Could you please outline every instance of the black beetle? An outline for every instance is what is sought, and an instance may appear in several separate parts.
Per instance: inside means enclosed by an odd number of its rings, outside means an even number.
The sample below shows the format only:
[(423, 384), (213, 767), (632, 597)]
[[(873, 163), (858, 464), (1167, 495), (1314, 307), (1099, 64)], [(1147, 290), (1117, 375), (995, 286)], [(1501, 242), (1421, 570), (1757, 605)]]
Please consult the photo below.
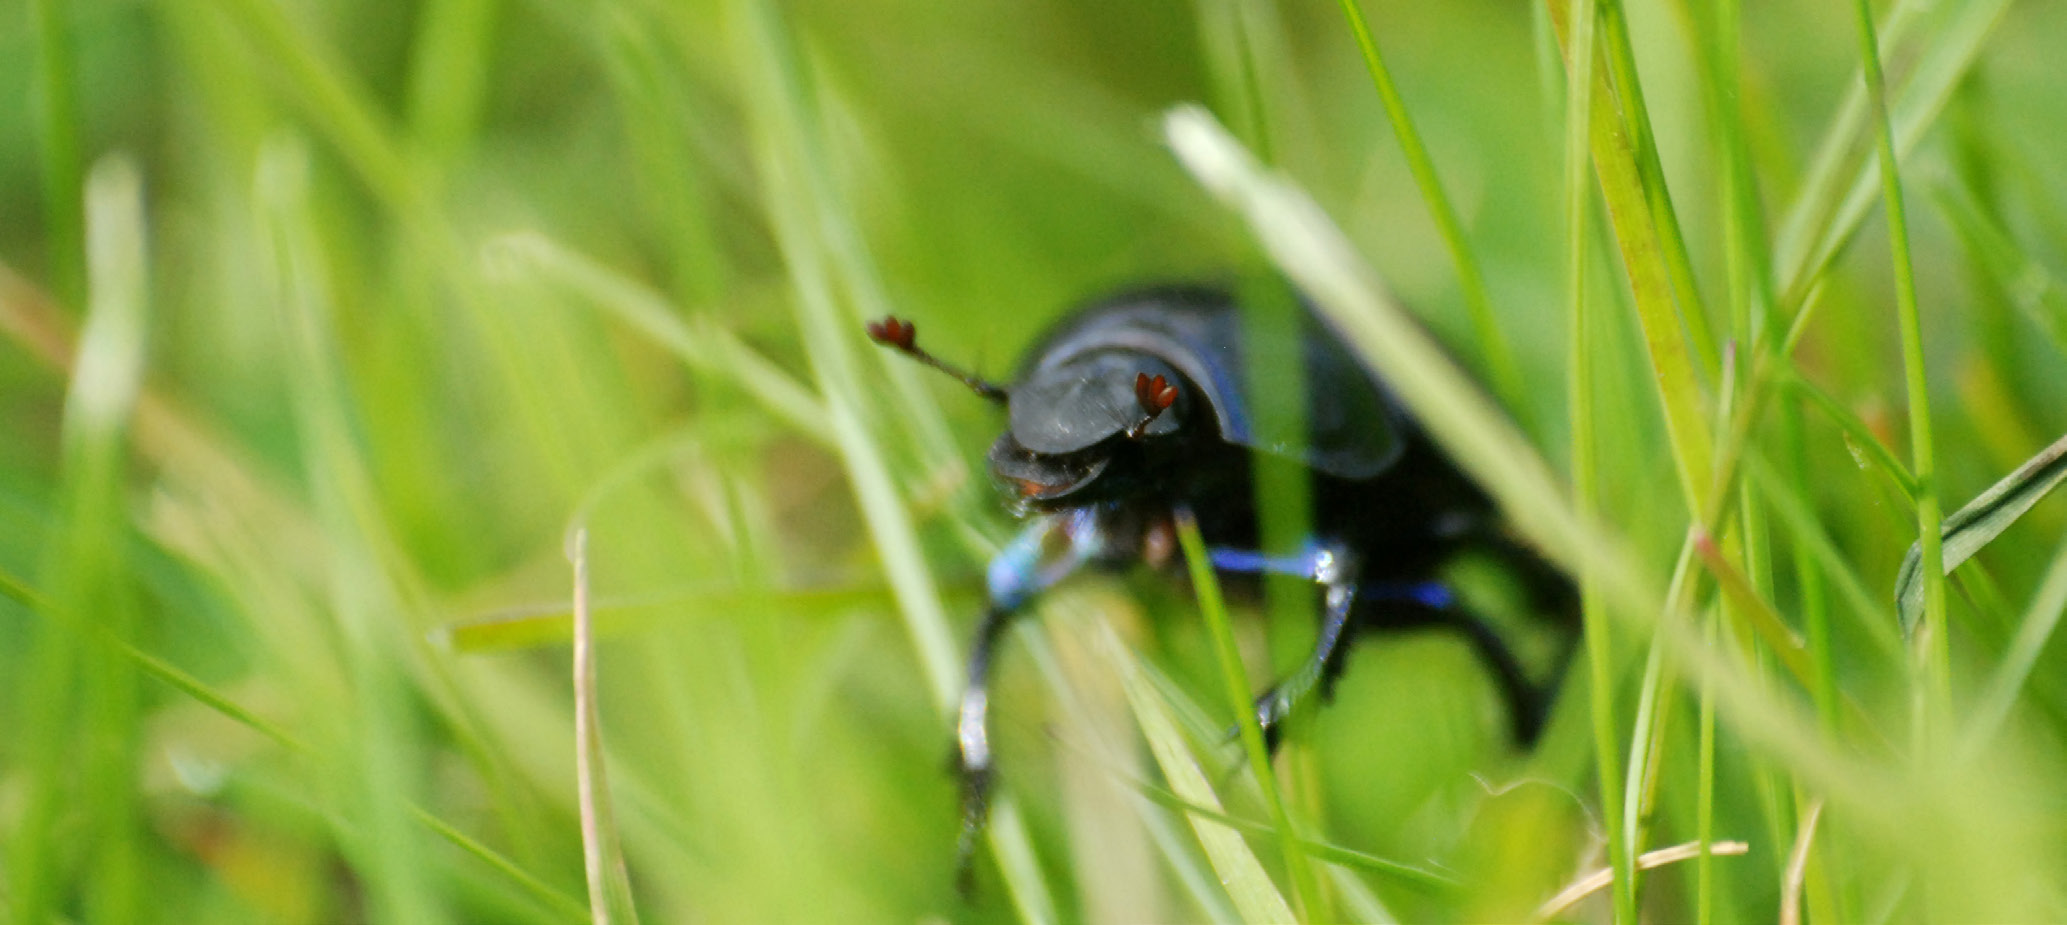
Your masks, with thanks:
[[(958, 719), (956, 756), (963, 794), (958, 872), (966, 889), (975, 839), (982, 829), (993, 768), (988, 732), (988, 680), (996, 643), (1010, 620), (1033, 596), (1084, 566), (1166, 565), (1175, 550), (1173, 518), (1184, 512), (1195, 519), (1216, 571), (1229, 577), (1292, 573), (1320, 585), (1325, 608), (1315, 647), (1304, 663), (1256, 700), (1257, 717), (1274, 747), (1293, 710), (1318, 691), (1325, 700), (1344, 664), (1347, 637), (1356, 630), (1442, 626), (1463, 632), (1491, 672), (1509, 704), (1515, 740), (1529, 745), (1540, 731), (1555, 674), (1539, 687), (1491, 627), (1462, 609), (1436, 573), (1460, 552), (1479, 551), (1505, 562), (1535, 608), (1568, 630), (1576, 624), (1576, 597), (1567, 578), (1505, 533), (1488, 497), (1433, 444), (1378, 377), (1311, 310), (1300, 310), (1297, 352), (1307, 399), (1306, 440), (1279, 445), (1263, 439), (1252, 417), (1242, 311), (1226, 290), (1202, 286), (1165, 286), (1131, 291), (1089, 304), (1063, 320), (1030, 350), (1013, 385), (1004, 387), (947, 364), (917, 346), (913, 324), (892, 317), (867, 325), (870, 338), (950, 374), (1009, 412), (1010, 426), (987, 453), (992, 474), (1031, 523), (988, 567), (989, 606), (976, 634)], [(1298, 551), (1261, 551), (1252, 479), (1258, 453), (1289, 457), (1312, 474), (1312, 538)], [(1572, 648), (1567, 632), (1559, 669)]]

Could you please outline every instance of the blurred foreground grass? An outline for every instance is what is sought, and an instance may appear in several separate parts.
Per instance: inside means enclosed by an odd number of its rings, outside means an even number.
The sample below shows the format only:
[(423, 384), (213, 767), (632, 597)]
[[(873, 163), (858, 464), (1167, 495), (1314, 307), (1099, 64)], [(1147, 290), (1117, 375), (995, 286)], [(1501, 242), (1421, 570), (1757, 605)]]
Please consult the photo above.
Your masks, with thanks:
[[(1359, 7), (1399, 108), (1389, 116), (1343, 8), (1328, 4), (428, 3), (406, 5), (29, 1), (0, 22), (0, 729), (0, 908), (19, 921), (571, 921), (586, 917), (566, 633), (569, 529), (583, 526), (600, 622), (600, 710), (633, 902), (646, 921), (1383, 919), (1517, 921), (1593, 870), (1625, 874), (1562, 917), (1720, 921), (2051, 920), (2067, 915), (2067, 685), (2050, 631), (2067, 600), (2061, 502), (2044, 502), (1960, 570), (1905, 641), (1891, 588), (1918, 533), (2067, 431), (2067, 82), (2057, 75), (2067, 7), (1987, 0), (1872, 9), (1905, 210), (1891, 235), (1857, 13), (1849, 4), (1382, 2)], [(1213, 647), (1191, 597), (1152, 580), (1077, 582), (1014, 636), (996, 695), (1006, 794), (972, 905), (954, 896), (947, 715), (989, 551), (1010, 528), (976, 463), (999, 423), (989, 408), (868, 348), (859, 321), (891, 311), (922, 321), (931, 348), (1000, 375), (1038, 328), (1084, 296), (1144, 279), (1221, 278), (1272, 265), (1352, 327), (1529, 534), (1589, 576), (1590, 638), (1541, 749), (1515, 755), (1493, 689), (1456, 639), (1396, 636), (1360, 648), (1336, 698), (1278, 763), (1297, 840), (1276, 837), (1252, 779), (1232, 774)], [(1506, 402), (1525, 445), (1427, 350), (1399, 354), (1378, 278)], [(1298, 188), (1275, 187), (1192, 115), (1182, 165), (1163, 135), (1170, 107), (1197, 100)], [(1311, 630), (1236, 616), (1252, 678)], [(1690, 842), (1749, 845), (1626, 877), (1642, 853)], [(1567, 93), (1562, 47), (1598, 49), (1586, 71), (1611, 93)], [(1918, 354), (1899, 335), (1913, 280)], [(1285, 847), (1305, 852), (1319, 876), (1291, 876)]]

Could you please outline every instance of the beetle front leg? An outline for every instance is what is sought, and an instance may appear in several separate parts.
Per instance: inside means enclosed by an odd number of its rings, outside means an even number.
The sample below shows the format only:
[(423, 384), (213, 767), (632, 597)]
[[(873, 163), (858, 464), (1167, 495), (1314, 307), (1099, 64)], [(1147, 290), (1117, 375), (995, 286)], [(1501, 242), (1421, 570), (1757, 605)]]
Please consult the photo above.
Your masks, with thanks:
[(968, 662), (967, 683), (958, 708), (956, 723), (955, 764), (961, 791), (961, 826), (957, 846), (956, 876), (958, 886), (966, 896), (973, 887), (973, 859), (977, 841), (985, 826), (994, 774), (994, 758), (989, 740), (989, 684), (997, 646), (1013, 617), (1038, 594), (1070, 575), (1095, 551), (1096, 517), (1087, 511), (1072, 511), (1037, 519), (1001, 551), (990, 564), (987, 577), (989, 605), (979, 625)]
[(956, 770), (961, 792), (961, 827), (957, 844), (956, 877), (958, 888), (966, 895), (973, 890), (973, 854), (987, 816), (989, 795), (994, 768), (988, 733), (989, 679), (996, 644), (1009, 624), (1014, 611), (993, 605), (988, 608), (978, 628), (968, 665), (967, 683), (959, 707), (956, 730)]

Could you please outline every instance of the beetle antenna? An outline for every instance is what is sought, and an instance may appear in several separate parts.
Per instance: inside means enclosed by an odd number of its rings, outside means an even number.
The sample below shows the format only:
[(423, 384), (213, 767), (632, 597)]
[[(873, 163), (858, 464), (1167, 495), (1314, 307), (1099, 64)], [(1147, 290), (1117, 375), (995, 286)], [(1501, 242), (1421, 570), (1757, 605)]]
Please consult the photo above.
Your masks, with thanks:
[(1142, 412), (1141, 416), (1126, 428), (1126, 436), (1130, 439), (1139, 439), (1150, 425), (1165, 411), (1174, 404), (1178, 396), (1177, 387), (1160, 374), (1151, 377), (1146, 373), (1137, 373), (1135, 384), (1135, 394)]
[(1004, 403), (1009, 395), (1005, 388), (946, 362), (917, 346), (915, 340), (916, 330), (913, 322), (886, 315), (882, 320), (867, 322), (866, 329), (869, 337), (877, 343), (894, 349), (916, 360), (955, 378), (984, 398), (997, 403)]

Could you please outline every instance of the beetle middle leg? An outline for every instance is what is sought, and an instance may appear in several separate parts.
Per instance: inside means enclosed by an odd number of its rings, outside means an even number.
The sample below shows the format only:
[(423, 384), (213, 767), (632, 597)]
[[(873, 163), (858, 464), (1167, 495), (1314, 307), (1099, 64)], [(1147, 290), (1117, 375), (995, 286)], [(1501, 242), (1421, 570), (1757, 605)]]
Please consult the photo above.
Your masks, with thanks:
[(1464, 610), (1447, 586), (1437, 581), (1359, 581), (1356, 577), (1358, 562), (1344, 548), (1319, 544), (1292, 556), (1271, 556), (1247, 550), (1216, 549), (1211, 552), (1215, 568), (1231, 572), (1297, 575), (1321, 584), (1324, 595), (1324, 613), (1313, 650), (1301, 665), (1258, 697), (1254, 708), (1267, 745), (1273, 752), (1281, 742), (1285, 724), (1315, 693), (1327, 698), (1346, 663), (1347, 643), (1358, 630), (1377, 628), (1445, 627), (1461, 632), (1493, 676), (1507, 704), (1515, 742), (1524, 746), (1534, 743), (1547, 717), (1548, 689), (1531, 682), (1519, 660), (1491, 627)]
[[(1314, 649), (1304, 663), (1258, 698), (1254, 709), (1268, 749), (1274, 753), (1282, 737), (1285, 722), (1317, 689), (1325, 693), (1341, 670), (1360, 594), (1365, 593), (1355, 580), (1358, 563), (1346, 549), (1337, 545), (1314, 545), (1290, 556), (1273, 556), (1249, 550), (1217, 548), (1210, 551), (1210, 559), (1217, 570), (1242, 573), (1291, 575), (1311, 580), (1323, 586), (1324, 614)], [(1369, 589), (1383, 593), (1386, 588)]]
[[(1316, 694), (1327, 699), (1347, 664), (1348, 644), (1356, 632), (1374, 626), (1372, 609), (1407, 609), (1440, 615), (1429, 618), (1431, 622), (1446, 620), (1455, 611), (1452, 592), (1440, 582), (1368, 582), (1353, 584), (1346, 581), (1325, 586), (1325, 610), (1314, 648), (1301, 665), (1257, 698), (1256, 711), (1267, 744), (1273, 752), (1282, 740), (1286, 722)], [(1484, 624), (1461, 614), (1454, 618), (1495, 669), (1504, 690), (1518, 708), (1524, 703), (1513, 695), (1529, 689), (1516, 660)]]

